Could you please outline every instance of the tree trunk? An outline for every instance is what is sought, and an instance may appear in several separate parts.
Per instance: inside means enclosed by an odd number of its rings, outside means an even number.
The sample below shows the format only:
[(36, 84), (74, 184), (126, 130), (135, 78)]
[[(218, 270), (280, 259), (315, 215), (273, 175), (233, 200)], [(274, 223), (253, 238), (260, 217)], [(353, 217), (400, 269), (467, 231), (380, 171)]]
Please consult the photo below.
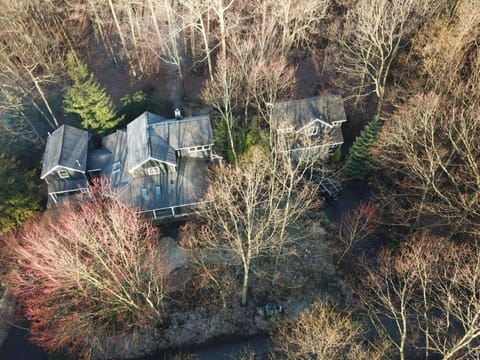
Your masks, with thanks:
[(52, 124), (49, 119), (47, 119), (53, 129), (59, 126), (59, 124), (53, 111), (37, 79), (30, 70), (25, 67), (26, 70), (33, 82), (35, 87), (39, 93), (47, 109), (53, 120), (55, 125)]
[(93, 24), (95, 37), (97, 41), (101, 40), (104, 45), (111, 56), (116, 67), (118, 68), (119, 66), (118, 60), (109, 39), (106, 35), (103, 26), (101, 18), (97, 11), (95, 3), (91, 0), (89, 0), (89, 4), (94, 16)]
[[(209, 45), (207, 30), (203, 22), (203, 19), (200, 19), (201, 26), (201, 30), (202, 38), (204, 43), (205, 55), (206, 56), (209, 73), (210, 80), (213, 81), (213, 70), (210, 52), (211, 52)], [(207, 21), (208, 23), (208, 18)]]
[(108, 0), (109, 6), (111, 11), (115, 26), (117, 29), (118, 34), (123, 48), (125, 52), (129, 65), (132, 71), (133, 76), (137, 76), (135, 69), (132, 63), (123, 32), (120, 26), (112, 0)]
[(242, 285), (241, 298), (241, 306), (245, 307), (247, 304), (248, 289), (249, 275), (249, 265), (245, 264), (244, 267), (244, 272)]

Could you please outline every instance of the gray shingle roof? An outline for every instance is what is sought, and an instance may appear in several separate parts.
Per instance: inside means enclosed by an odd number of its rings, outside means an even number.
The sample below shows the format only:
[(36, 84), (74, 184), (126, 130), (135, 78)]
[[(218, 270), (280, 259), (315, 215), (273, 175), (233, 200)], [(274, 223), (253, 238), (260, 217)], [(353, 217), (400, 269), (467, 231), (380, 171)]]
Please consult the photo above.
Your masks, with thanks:
[(150, 158), (150, 150), (148, 138), (148, 121), (145, 112), (127, 125), (127, 166), (129, 171), (132, 171)]
[(45, 178), (50, 173), (58, 166), (76, 170), (84, 173), (86, 169), (87, 163), (88, 137), (88, 132), (68, 125), (62, 125), (57, 129), (48, 137), (45, 151), (43, 159), (43, 164), (41, 174), (41, 179)]
[(176, 165), (176, 158), (175, 151), (179, 149), (213, 144), (213, 134), (210, 121), (209, 116), (201, 116), (191, 117), (179, 120), (169, 120), (153, 114), (145, 112), (127, 125), (127, 140), (128, 146), (127, 165), (130, 172), (136, 169), (150, 159), (153, 159), (173, 165)]
[(175, 151), (169, 144), (166, 140), (158, 136), (153, 132), (151, 128), (149, 128), (150, 140), (150, 149), (152, 158), (174, 165), (176, 165), (176, 156)]
[(273, 119), (276, 124), (277, 129), (281, 129), (294, 127), (297, 130), (307, 125), (315, 119), (320, 119), (330, 124), (337, 121), (346, 121), (346, 116), (344, 108), (344, 104), (341, 96), (329, 94), (305, 99), (287, 101), (274, 103), (272, 111)]
[(168, 120), (155, 123), (151, 123), (151, 128), (154, 134), (166, 140), (175, 150), (185, 148), (213, 144), (213, 134), (210, 119), (208, 115), (204, 115), (175, 120)]

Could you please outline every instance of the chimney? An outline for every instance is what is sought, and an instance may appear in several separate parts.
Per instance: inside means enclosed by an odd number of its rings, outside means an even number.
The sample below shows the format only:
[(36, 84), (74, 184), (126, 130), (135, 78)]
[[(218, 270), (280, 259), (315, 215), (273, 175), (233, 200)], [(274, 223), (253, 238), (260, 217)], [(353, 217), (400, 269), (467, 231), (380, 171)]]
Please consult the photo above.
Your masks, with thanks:
[(177, 120), (181, 119), (182, 117), (181, 112), (179, 108), (176, 108), (174, 112), (175, 118)]

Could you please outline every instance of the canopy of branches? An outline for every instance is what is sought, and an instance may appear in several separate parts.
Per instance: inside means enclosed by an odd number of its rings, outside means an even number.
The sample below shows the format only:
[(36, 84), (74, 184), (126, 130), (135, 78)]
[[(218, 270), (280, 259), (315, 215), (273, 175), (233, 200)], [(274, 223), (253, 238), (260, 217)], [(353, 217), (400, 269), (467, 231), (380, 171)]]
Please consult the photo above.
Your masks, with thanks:
[(12, 292), (19, 298), (31, 322), (31, 335), (36, 342), (50, 350), (65, 350), (78, 351), (87, 357), (91, 351), (97, 350), (102, 337), (126, 332), (133, 327), (162, 321), (165, 292), (163, 285), (164, 268), (162, 258), (158, 251), (158, 232), (151, 223), (140, 220), (135, 212), (119, 203), (103, 196), (101, 190), (97, 187), (90, 202), (69, 203), (57, 216), (45, 216), (28, 224), (21, 232), (17, 240), (12, 240), (7, 244), (10, 248), (13, 271), (11, 276)]

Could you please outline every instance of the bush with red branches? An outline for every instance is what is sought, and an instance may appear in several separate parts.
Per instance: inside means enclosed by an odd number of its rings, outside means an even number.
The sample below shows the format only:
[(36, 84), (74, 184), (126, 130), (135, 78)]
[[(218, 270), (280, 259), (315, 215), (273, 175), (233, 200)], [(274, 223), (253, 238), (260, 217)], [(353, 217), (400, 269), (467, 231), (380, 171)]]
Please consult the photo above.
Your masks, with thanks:
[(164, 302), (166, 291), (163, 282), (165, 267), (158, 250), (159, 232), (151, 223), (140, 219), (134, 211), (111, 198), (103, 196), (106, 189), (99, 184), (94, 188), (92, 201), (69, 203), (59, 211), (59, 215), (33, 221), (24, 226), (16, 243), (10, 242), (12, 258), (16, 263), (11, 275), (11, 289), (24, 306), (24, 310), (31, 322), (31, 339), (48, 350), (68, 350), (80, 353), (82, 357), (87, 357), (98, 347), (100, 339), (105, 336), (120, 334), (142, 325), (161, 322), (164, 317)]

